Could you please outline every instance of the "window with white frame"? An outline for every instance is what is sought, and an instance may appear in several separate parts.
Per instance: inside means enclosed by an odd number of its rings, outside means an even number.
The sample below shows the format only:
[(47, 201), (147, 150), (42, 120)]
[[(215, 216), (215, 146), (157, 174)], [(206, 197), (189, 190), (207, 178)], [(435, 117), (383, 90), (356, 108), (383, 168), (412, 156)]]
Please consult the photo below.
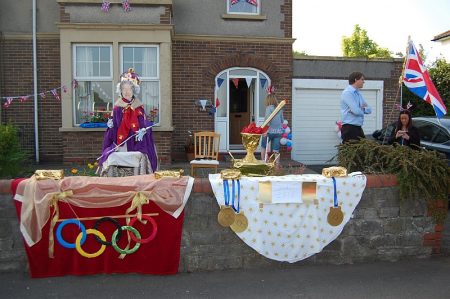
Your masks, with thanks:
[(227, 13), (230, 14), (241, 14), (258, 15), (260, 14), (260, 10), (261, 0), (226, 0), (227, 2)]
[(73, 68), (74, 90), (73, 94), (74, 112), (74, 124), (77, 125), (87, 122), (101, 122), (107, 119), (112, 108), (114, 99), (113, 94), (112, 57), (112, 49), (111, 45), (93, 45), (73, 44)]
[(130, 68), (134, 68), (134, 70), (138, 75), (141, 81), (140, 86), (140, 94), (137, 96), (144, 105), (144, 109), (147, 115), (147, 119), (151, 120), (156, 124), (158, 124), (160, 120), (160, 86), (159, 63), (159, 47), (156, 45), (121, 45), (121, 68), (123, 73)]

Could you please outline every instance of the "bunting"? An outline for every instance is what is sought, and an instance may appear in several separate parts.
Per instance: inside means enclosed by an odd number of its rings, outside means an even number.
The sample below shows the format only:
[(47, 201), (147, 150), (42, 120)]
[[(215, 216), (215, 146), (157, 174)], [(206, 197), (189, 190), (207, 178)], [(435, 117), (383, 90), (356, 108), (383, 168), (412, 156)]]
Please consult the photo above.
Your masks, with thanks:
[[(31, 98), (35, 96), (31, 94), (27, 94), (29, 95), (11, 96), (0, 97), (0, 103), (4, 101), (5, 101), (2, 106), (6, 109), (7, 107), (8, 109), (13, 102), (13, 101), (17, 101), (20, 103), (28, 102), (27, 101)], [(59, 101), (61, 100), (59, 93), (58, 95), (58, 90), (62, 90), (66, 94), (68, 90), (66, 85), (62, 85), (62, 86), (38, 93), (39, 97), (43, 100), (46, 99), (46, 94), (50, 93), (51, 94)]]
[(264, 89), (267, 82), (267, 79), (261, 78), (260, 79), (261, 88), (263, 88)]
[(52, 89), (51, 92), (55, 97), (59, 102), (60, 100), (60, 98), (58, 93), (56, 89)]
[(239, 82), (239, 78), (233, 78), (235, 79), (231, 79), (235, 87), (238, 88)]
[(253, 79), (249, 77), (247, 77), (245, 78), (247, 85), (247, 87), (250, 87), (251, 83)]
[(221, 78), (217, 78), (217, 85), (219, 89), (221, 86), (224, 81), (225, 80)]

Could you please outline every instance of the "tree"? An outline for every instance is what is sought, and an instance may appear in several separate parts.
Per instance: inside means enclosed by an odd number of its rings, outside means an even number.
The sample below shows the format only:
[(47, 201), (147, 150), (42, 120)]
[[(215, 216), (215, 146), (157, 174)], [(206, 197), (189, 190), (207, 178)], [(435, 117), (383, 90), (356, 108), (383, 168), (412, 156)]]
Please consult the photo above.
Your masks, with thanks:
[[(444, 103), (449, 110), (450, 96), (450, 63), (445, 60), (445, 58), (438, 58), (435, 62), (434, 61), (428, 69), (431, 78)], [(426, 102), (422, 99), (415, 95), (404, 85), (402, 87), (402, 92), (403, 94), (402, 99), (403, 105), (409, 101), (413, 105), (412, 116), (434, 116), (436, 115), (432, 106)]]
[(293, 53), (294, 58), (297, 57), (308, 56), (308, 54), (304, 51), (298, 51), (294, 50)]
[(349, 37), (343, 36), (342, 41), (342, 49), (344, 57), (355, 57), (378, 58), (391, 58), (391, 52), (386, 48), (382, 48), (376, 43), (370, 39), (367, 35), (367, 31), (363, 29), (357, 24), (354, 28), (353, 34)]

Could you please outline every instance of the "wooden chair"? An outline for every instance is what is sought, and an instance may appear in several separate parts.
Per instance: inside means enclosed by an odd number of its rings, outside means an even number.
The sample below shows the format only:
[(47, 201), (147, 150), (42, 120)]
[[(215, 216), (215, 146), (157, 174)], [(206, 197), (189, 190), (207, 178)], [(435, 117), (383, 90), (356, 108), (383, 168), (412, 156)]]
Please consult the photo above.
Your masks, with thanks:
[(219, 163), (218, 159), (220, 139), (220, 134), (213, 132), (198, 132), (194, 134), (194, 160), (190, 161), (191, 167), (191, 175), (195, 178), (195, 170), (198, 168), (214, 168), (216, 174)]

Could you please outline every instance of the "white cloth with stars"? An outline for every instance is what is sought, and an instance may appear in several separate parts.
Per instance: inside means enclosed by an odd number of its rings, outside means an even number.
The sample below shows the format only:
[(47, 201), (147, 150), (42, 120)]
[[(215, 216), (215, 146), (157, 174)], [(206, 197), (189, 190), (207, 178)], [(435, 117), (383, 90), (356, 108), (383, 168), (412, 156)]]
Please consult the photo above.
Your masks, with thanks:
[[(246, 244), (267, 258), (279, 261), (286, 261), (292, 263), (299, 261), (322, 251), (324, 247), (339, 236), (359, 202), (366, 185), (366, 177), (360, 172), (350, 173), (347, 177), (336, 177), (337, 201), (345, 217), (339, 226), (331, 226), (327, 221), (328, 214), (334, 203), (334, 191), (333, 180), (317, 174), (257, 177), (241, 177), (240, 184), (240, 209), (248, 219), (248, 227), (243, 233), (236, 233)], [(259, 181), (272, 181), (316, 182), (317, 199), (316, 203), (304, 201), (304, 203), (268, 203), (262, 204), (258, 203)], [(220, 174), (210, 174), (209, 179), (216, 199), (219, 206), (224, 205), (224, 196), (223, 181)], [(237, 185), (236, 183), (235, 202), (237, 208)]]

